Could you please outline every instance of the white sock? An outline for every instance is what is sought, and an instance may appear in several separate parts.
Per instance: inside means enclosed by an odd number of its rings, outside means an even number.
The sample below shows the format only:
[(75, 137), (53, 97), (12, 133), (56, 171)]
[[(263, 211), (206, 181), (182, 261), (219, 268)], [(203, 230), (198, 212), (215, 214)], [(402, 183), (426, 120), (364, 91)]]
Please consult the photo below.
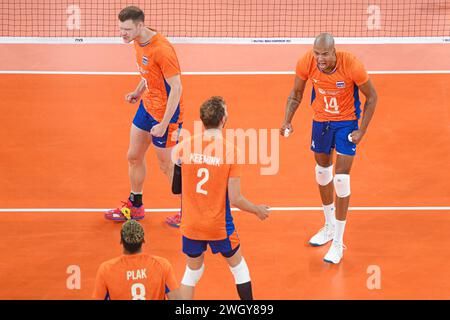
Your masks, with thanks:
[(333, 227), (335, 226), (335, 220), (336, 222), (335, 215), (335, 208), (334, 203), (327, 205), (323, 205), (324, 214), (325, 218), (325, 224), (326, 224)]
[(336, 220), (335, 228), (335, 232), (333, 241), (337, 242), (338, 243), (343, 244), (343, 239), (346, 222), (346, 220), (342, 221), (338, 220)]
[(140, 192), (131, 191), (131, 193), (138, 195), (142, 195), (144, 193), (142, 191)]

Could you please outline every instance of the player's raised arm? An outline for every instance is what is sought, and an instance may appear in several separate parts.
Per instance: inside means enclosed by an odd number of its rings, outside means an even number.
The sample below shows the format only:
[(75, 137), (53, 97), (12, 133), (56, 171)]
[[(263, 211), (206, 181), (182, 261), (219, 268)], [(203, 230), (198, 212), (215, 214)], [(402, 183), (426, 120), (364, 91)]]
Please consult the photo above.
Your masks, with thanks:
[(306, 84), (306, 80), (301, 79), (300, 77), (296, 76), (294, 86), (288, 98), (285, 111), (285, 118), (283, 123), (280, 129), (280, 135), (286, 136), (292, 133), (293, 129), (291, 123), (293, 117), (301, 102), (305, 88)]
[(375, 89), (370, 79), (367, 82), (359, 86), (359, 88), (366, 98), (366, 101), (364, 107), (363, 116), (361, 121), (361, 125), (359, 129), (351, 133), (352, 143), (358, 144), (366, 132), (370, 122), (374, 114), (377, 102), (377, 94)]
[(249, 201), (241, 194), (240, 185), (240, 177), (230, 177), (228, 181), (228, 191), (230, 203), (241, 210), (256, 214), (259, 219), (263, 220), (267, 218), (269, 214), (269, 207), (265, 205), (256, 205)]

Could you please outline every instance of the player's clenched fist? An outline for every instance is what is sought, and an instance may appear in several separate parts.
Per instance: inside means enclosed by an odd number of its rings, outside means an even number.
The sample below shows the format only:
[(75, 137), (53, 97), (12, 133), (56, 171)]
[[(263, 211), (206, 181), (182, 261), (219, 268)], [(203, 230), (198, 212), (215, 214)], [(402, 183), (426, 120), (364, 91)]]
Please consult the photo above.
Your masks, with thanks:
[(257, 205), (256, 208), (256, 213), (257, 217), (261, 220), (268, 218), (269, 214), (269, 209), (270, 207), (266, 205)]
[(140, 94), (139, 94), (135, 92), (130, 92), (132, 93), (128, 93), (125, 97), (125, 100), (129, 103), (133, 104), (137, 102), (140, 98)]
[(354, 143), (358, 145), (365, 133), (365, 131), (361, 130), (354, 130), (349, 136), (349, 140)]
[(164, 136), (165, 133), (167, 129), (167, 125), (162, 124), (164, 123), (160, 123), (158, 124), (153, 126), (150, 132), (151, 135), (155, 137), (160, 137)]
[(294, 131), (292, 126), (291, 123), (283, 123), (280, 129), (280, 134), (285, 137), (287, 137), (291, 134), (294, 132), (292, 131)]

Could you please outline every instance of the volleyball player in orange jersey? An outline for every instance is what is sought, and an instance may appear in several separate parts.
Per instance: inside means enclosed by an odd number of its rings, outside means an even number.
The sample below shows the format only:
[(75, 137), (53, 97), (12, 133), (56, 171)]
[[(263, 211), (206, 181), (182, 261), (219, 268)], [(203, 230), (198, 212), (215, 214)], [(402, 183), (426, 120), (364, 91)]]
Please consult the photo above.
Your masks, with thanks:
[(142, 245), (144, 242), (144, 231), (141, 225), (137, 221), (129, 220), (123, 224), (121, 231), (121, 243), (123, 246), (123, 255), (102, 263), (98, 270), (95, 283), (95, 287), (93, 295), (93, 299), (110, 300), (163, 300), (167, 298), (172, 299), (180, 299), (177, 282), (171, 264), (165, 259), (160, 257), (147, 254), (142, 252)]
[[(356, 151), (356, 146), (364, 136), (374, 113), (377, 101), (377, 95), (374, 87), (362, 63), (353, 54), (335, 50), (333, 36), (324, 32), (315, 39), (313, 50), (309, 51), (298, 61), (294, 87), (287, 101), (284, 121), (279, 132), (286, 136), (293, 132), (291, 121), (302, 99), (307, 79), (311, 81), (313, 88), (312, 97), (313, 121), (312, 130), (311, 149), (314, 153), (316, 162), (316, 180), (319, 186), (325, 217), (325, 226), (316, 234), (309, 241), (312, 246), (321, 246), (332, 240), (332, 245), (323, 259), (327, 262), (336, 264), (341, 261), (344, 247), (343, 238), (350, 196), (350, 171)], [(359, 127), (360, 108), (359, 91), (363, 93), (366, 98), (362, 120)], [(334, 179), (332, 149), (337, 149), (335, 173)], [(334, 189), (336, 193), (336, 209), (333, 200)]]
[(250, 275), (245, 259), (241, 256), (239, 239), (231, 213), (231, 205), (248, 212), (255, 214), (261, 221), (268, 217), (269, 212), (267, 205), (255, 205), (246, 199), (240, 192), (241, 167), (236, 163), (239, 155), (234, 145), (223, 138), (222, 129), (227, 119), (226, 105), (221, 97), (212, 97), (201, 105), (200, 116), (205, 128), (204, 134), (183, 141), (174, 148), (174, 161), (180, 160), (181, 166), (176, 165), (173, 182), (173, 192), (182, 194), (182, 209), (181, 228), (183, 247), (183, 251), (187, 256), (187, 264), (180, 291), (184, 300), (193, 298), (195, 286), (203, 274), (204, 266), (204, 254), (208, 245), (214, 254), (221, 253), (226, 259), (234, 277), (238, 293), (241, 299), (246, 300), (253, 299)]
[[(118, 16), (121, 35), (125, 43), (134, 42), (137, 65), (142, 78), (135, 91), (126, 95), (126, 100), (130, 103), (141, 101), (131, 127), (130, 142), (128, 153), (129, 173), (131, 191), (128, 201), (124, 202), (124, 207), (110, 210), (105, 215), (106, 220), (125, 221), (128, 217), (122, 212), (125, 207), (130, 210), (130, 218), (138, 220), (145, 218), (145, 212), (142, 199), (143, 186), (146, 174), (145, 154), (152, 143), (158, 159), (160, 170), (172, 181), (173, 167), (170, 159), (171, 149), (176, 143), (176, 139), (172, 139), (172, 135), (177, 133), (182, 126), (183, 112), (182, 86), (180, 77), (181, 72), (176, 53), (173, 47), (164, 36), (152, 29), (145, 27), (144, 22), (144, 13), (137, 7), (131, 6), (122, 10)], [(179, 214), (169, 220), (175, 227), (179, 222)]]

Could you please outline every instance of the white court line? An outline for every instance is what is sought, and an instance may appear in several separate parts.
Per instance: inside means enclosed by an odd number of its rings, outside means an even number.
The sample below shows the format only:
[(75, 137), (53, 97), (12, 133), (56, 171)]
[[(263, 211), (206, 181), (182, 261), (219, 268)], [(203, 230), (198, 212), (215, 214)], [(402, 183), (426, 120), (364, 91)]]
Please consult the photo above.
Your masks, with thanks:
[[(50, 71), (42, 70), (44, 71), (21, 70), (0, 70), (0, 74), (26, 74), (59, 75), (139, 75), (138, 72), (106, 72), (86, 71)], [(209, 72), (182, 72), (182, 75), (294, 75), (295, 71), (222, 71), (213, 71)], [(368, 71), (369, 74), (450, 74), (450, 70), (378, 70), (376, 71)]]
[[(417, 207), (411, 206), (369, 206), (365, 207), (349, 207), (349, 211), (450, 211), (450, 206), (421, 206)], [(14, 213), (18, 212), (27, 213), (74, 212), (104, 212), (111, 209), (87, 208), (0, 208), (0, 213)], [(322, 211), (323, 207), (308, 207), (271, 207), (269, 211)], [(155, 208), (153, 209), (146, 209), (145, 212), (160, 212), (164, 213), (181, 211), (179, 208)], [(240, 211), (238, 208), (231, 208), (232, 211)]]

